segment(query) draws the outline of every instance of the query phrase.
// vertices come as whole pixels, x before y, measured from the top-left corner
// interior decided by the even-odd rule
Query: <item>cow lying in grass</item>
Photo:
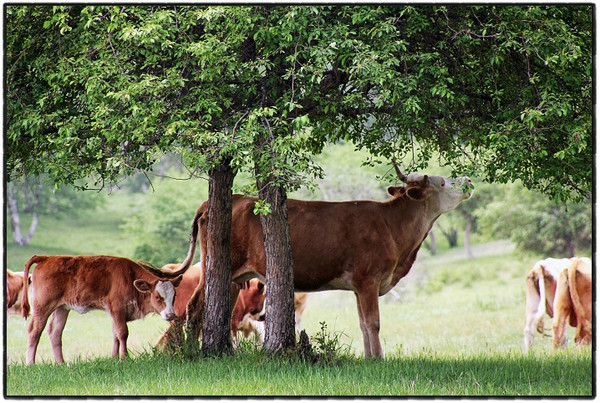
[[[59,364],[64,362],[62,350],[62,334],[70,309],[82,314],[94,309],[104,311],[110,314],[113,320],[113,342],[112,357],[119,355],[122,360],[127,356],[128,321],[140,319],[150,313],[159,313],[164,320],[172,320],[175,316],[173,305],[176,289],[182,277],[165,281],[155,275],[156,269],[149,264],[133,261],[127,258],[106,256],[33,256],[25,265],[24,278],[28,277],[30,267],[37,263],[31,279],[33,312],[31,321],[28,326],[28,347],[26,361],[28,365],[34,363],[40,336],[46,325],[48,318],[52,315],[48,331],[55,359]],[[27,318],[30,311],[27,280],[23,282],[22,316]]]

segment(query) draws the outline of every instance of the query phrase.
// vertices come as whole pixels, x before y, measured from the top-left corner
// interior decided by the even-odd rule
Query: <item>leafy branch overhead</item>
[[[71,183],[86,177],[96,180],[86,187],[97,187],[138,170],[151,170],[154,162],[165,152],[182,151],[188,164],[205,172],[227,157],[238,170],[257,164],[257,137],[270,133],[276,141],[269,143],[273,178],[293,190],[320,172],[310,158],[329,142],[346,139],[370,150],[376,159],[403,161],[405,172],[424,168],[435,151],[442,155],[440,164],[451,166],[456,173],[477,175],[493,182],[511,182],[519,178],[525,185],[561,200],[589,198],[592,187],[592,5],[496,6],[487,5],[401,6],[166,6],[82,6],[12,5],[5,7],[6,37],[6,123],[7,171],[10,180],[25,175],[47,173],[54,182]]]

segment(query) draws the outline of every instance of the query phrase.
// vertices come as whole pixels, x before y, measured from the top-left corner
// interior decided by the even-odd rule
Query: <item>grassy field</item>
[[[110,318],[104,312],[71,313],[63,336],[66,365],[55,366],[47,334],[42,335],[36,366],[23,366],[26,347],[26,323],[21,317],[7,317],[5,348],[6,358],[5,393],[9,396],[82,396],[181,395],[185,396],[228,395],[263,396],[281,395],[326,396],[591,396],[595,391],[591,348],[573,347],[573,329],[568,329],[569,348],[552,352],[550,339],[536,335],[534,347],[529,353],[522,353],[522,330],[524,323],[524,276],[538,257],[519,254],[505,241],[474,246],[475,259],[468,259],[462,250],[451,250],[432,257],[423,250],[410,274],[390,293],[380,298],[382,343],[387,359],[376,361],[362,359],[362,341],[353,293],[339,291],[310,294],[302,325],[309,335],[315,337],[325,323],[328,337],[336,340],[344,352],[338,360],[314,365],[287,358],[266,357],[249,342],[232,357],[189,361],[153,354],[152,346],[168,324],[156,316],[129,323],[130,358],[124,361],[109,358],[112,342]],[[117,194],[111,197],[105,211],[83,217],[61,220],[42,217],[39,231],[31,245],[23,248],[7,244],[8,268],[18,271],[32,254],[76,253],[104,253],[131,256],[132,250],[118,228],[122,218],[136,203]]]

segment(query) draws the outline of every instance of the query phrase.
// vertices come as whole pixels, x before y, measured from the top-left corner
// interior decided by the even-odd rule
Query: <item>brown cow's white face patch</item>
[[[173,319],[175,316],[174,304],[175,292],[175,288],[173,284],[169,281],[158,281],[156,288],[156,292],[164,299],[165,308],[159,313],[163,319],[168,321]]]

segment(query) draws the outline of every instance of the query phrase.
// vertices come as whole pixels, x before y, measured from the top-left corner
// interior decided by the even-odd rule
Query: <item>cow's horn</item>
[[[406,182],[407,181],[407,177],[406,175],[402,173],[397,164],[395,158],[392,158],[392,163],[398,177],[402,182]]]

